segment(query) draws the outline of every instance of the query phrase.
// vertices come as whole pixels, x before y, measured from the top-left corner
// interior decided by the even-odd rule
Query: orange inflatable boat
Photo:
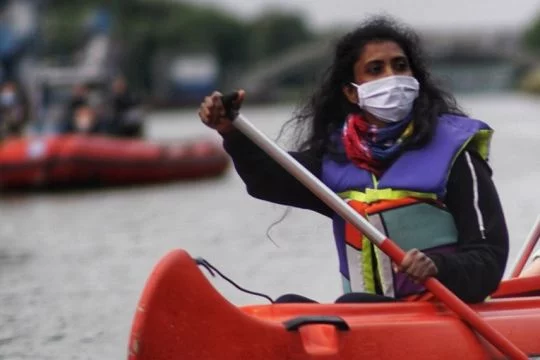
[[[469,326],[439,302],[414,302],[335,304],[274,304],[237,307],[229,302],[217,292],[188,253],[182,250],[174,250],[165,256],[154,269],[140,299],[132,326],[128,350],[128,360],[188,360],[221,359],[225,360],[318,359],[377,359],[381,360],[410,359],[500,359],[505,358],[498,350],[482,338]],[[540,359],[540,277],[510,279],[504,282],[489,301],[471,306],[485,321],[532,359]]]
[[[221,145],[208,140],[187,140],[169,144],[157,144],[142,140],[117,138],[101,136],[63,135],[62,136],[7,139],[0,143],[0,189],[52,188],[91,185],[124,185],[167,181],[220,175],[227,169],[229,160]]]

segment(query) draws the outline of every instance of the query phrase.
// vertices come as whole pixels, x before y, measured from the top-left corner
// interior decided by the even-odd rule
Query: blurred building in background
[[[211,53],[186,53],[178,52],[158,51],[153,58],[152,63],[152,69],[153,79],[150,91],[154,107],[166,107],[172,105],[189,105],[201,102],[201,99],[219,86],[220,70],[218,62],[215,56]]]

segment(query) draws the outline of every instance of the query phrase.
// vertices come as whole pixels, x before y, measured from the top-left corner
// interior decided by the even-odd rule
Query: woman
[[[472,303],[482,301],[497,288],[504,271],[508,254],[508,236],[504,217],[487,161],[492,130],[483,122],[468,118],[459,110],[453,97],[436,86],[427,70],[417,36],[413,32],[390,19],[377,17],[369,20],[340,40],[336,47],[333,62],[319,87],[305,106],[293,120],[298,127],[307,126],[309,131],[308,139],[299,139],[299,148],[292,155],[362,215],[406,250],[406,256],[399,266],[393,264],[358,231],[345,222],[234,127],[226,116],[218,92],[206,97],[199,110],[202,121],[223,136],[225,148],[232,158],[237,171],[247,186],[248,193],[263,200],[313,210],[332,218],[345,294],[368,293],[399,299],[415,298],[426,290],[419,284],[433,275],[463,300]],[[240,106],[246,94],[240,90],[236,106]],[[340,301],[351,300],[350,294]]]

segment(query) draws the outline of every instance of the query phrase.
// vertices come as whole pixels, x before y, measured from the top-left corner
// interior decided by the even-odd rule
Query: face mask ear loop
[[[364,103],[363,98],[360,93],[360,87],[358,84],[351,82],[350,81],[350,85],[351,85],[356,89],[357,95],[357,105],[363,110]]]

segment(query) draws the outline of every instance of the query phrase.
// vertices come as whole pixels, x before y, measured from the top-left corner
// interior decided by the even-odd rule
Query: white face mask
[[[359,107],[365,110],[384,122],[392,123],[401,121],[411,112],[414,101],[418,96],[419,90],[419,84],[415,77],[398,75],[399,76],[391,76],[369,82],[359,85],[352,83],[357,89]]]

